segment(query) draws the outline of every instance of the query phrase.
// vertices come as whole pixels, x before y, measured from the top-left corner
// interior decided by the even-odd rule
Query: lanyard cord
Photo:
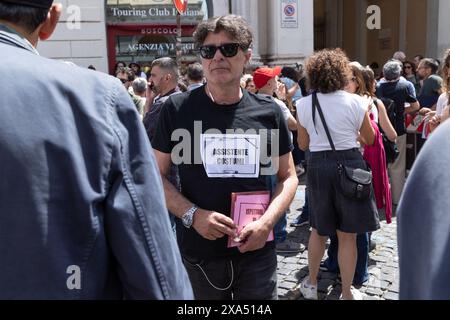
[[[226,288],[220,288],[214,285],[209,279],[203,268],[198,264],[195,265],[201,270],[205,277],[208,283],[215,289],[220,291],[224,291],[228,290],[231,286],[234,280],[234,274],[233,265],[232,261],[230,261],[231,273],[231,280],[229,284]]]

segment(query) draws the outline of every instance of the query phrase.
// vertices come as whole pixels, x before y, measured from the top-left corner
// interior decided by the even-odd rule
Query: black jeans
[[[265,248],[254,252],[250,252],[236,256],[205,261],[185,256],[182,257],[191,282],[196,300],[277,300],[277,258],[275,248]]]

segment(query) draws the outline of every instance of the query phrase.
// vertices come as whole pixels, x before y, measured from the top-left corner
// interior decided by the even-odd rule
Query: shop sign
[[[176,56],[176,35],[170,35],[152,36],[144,35],[142,36],[117,36],[116,41],[116,56]],[[181,49],[183,54],[192,55],[196,56],[195,46],[192,37],[182,37]]]
[[[154,0],[151,5],[147,1],[136,3],[129,1],[119,1],[119,3],[108,3],[106,7],[106,21],[111,24],[124,23],[149,23],[154,24],[171,23],[175,23],[178,12],[177,8],[172,1],[164,1],[158,2]],[[183,1],[177,1],[184,4],[185,8],[182,15],[183,24],[197,24],[202,21],[206,13],[203,7],[203,1],[199,1],[189,0],[189,7],[187,7],[188,0]]]
[[[135,52],[136,53],[162,53],[160,52],[169,53],[174,53],[176,49],[175,43],[135,43],[128,45],[128,52],[131,53]],[[182,43],[182,52],[187,53],[193,51],[195,48],[194,43]]]

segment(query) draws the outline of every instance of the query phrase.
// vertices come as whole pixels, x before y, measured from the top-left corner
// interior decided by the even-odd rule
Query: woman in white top
[[[333,152],[318,111],[313,118],[312,96],[301,99],[297,105],[298,119],[299,145],[302,150],[310,149],[307,178],[309,191],[310,209],[310,223],[312,230],[309,242],[308,260],[310,275],[301,282],[300,291],[306,299],[317,299],[317,277],[321,260],[324,254],[327,237],[336,234],[339,240],[338,258],[342,281],[342,299],[362,299],[361,293],[351,286],[355,270],[357,253],[356,248],[356,234],[378,230],[379,226],[378,214],[373,196],[363,202],[345,197],[339,187],[337,168],[339,162],[350,167],[368,169],[359,150],[358,137],[367,145],[373,145],[374,133],[367,110],[367,102],[361,97],[344,91],[351,77],[348,59],[341,49],[335,50],[323,50],[316,53],[308,60],[306,68],[311,89],[315,91],[337,152]]]
[[[376,98],[376,82],[374,79],[374,74],[370,67],[365,68],[358,62],[351,62],[350,67],[352,71],[352,77],[345,91],[359,95],[366,99],[369,113],[373,118],[374,121],[379,124],[381,128],[389,140],[395,142],[397,137],[397,134],[392,124],[389,119],[385,106],[381,100]]]
[[[444,64],[442,74],[444,81],[443,83],[444,91],[437,102],[436,115],[431,119],[430,124],[431,131],[434,131],[439,125],[445,121],[450,118],[450,48],[446,52],[444,59]]]

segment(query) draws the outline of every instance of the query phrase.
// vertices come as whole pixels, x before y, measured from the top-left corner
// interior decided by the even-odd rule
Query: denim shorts
[[[355,168],[367,169],[367,165],[358,149],[351,149],[335,153],[331,151],[315,152],[311,152],[308,161],[307,183],[308,187],[310,206],[310,225],[322,236],[330,236],[336,234],[336,230],[347,233],[354,233],[359,234],[374,231],[379,229],[379,218],[373,191],[369,199],[365,201],[355,200],[344,196],[340,190],[337,170],[338,160],[344,165]]]

